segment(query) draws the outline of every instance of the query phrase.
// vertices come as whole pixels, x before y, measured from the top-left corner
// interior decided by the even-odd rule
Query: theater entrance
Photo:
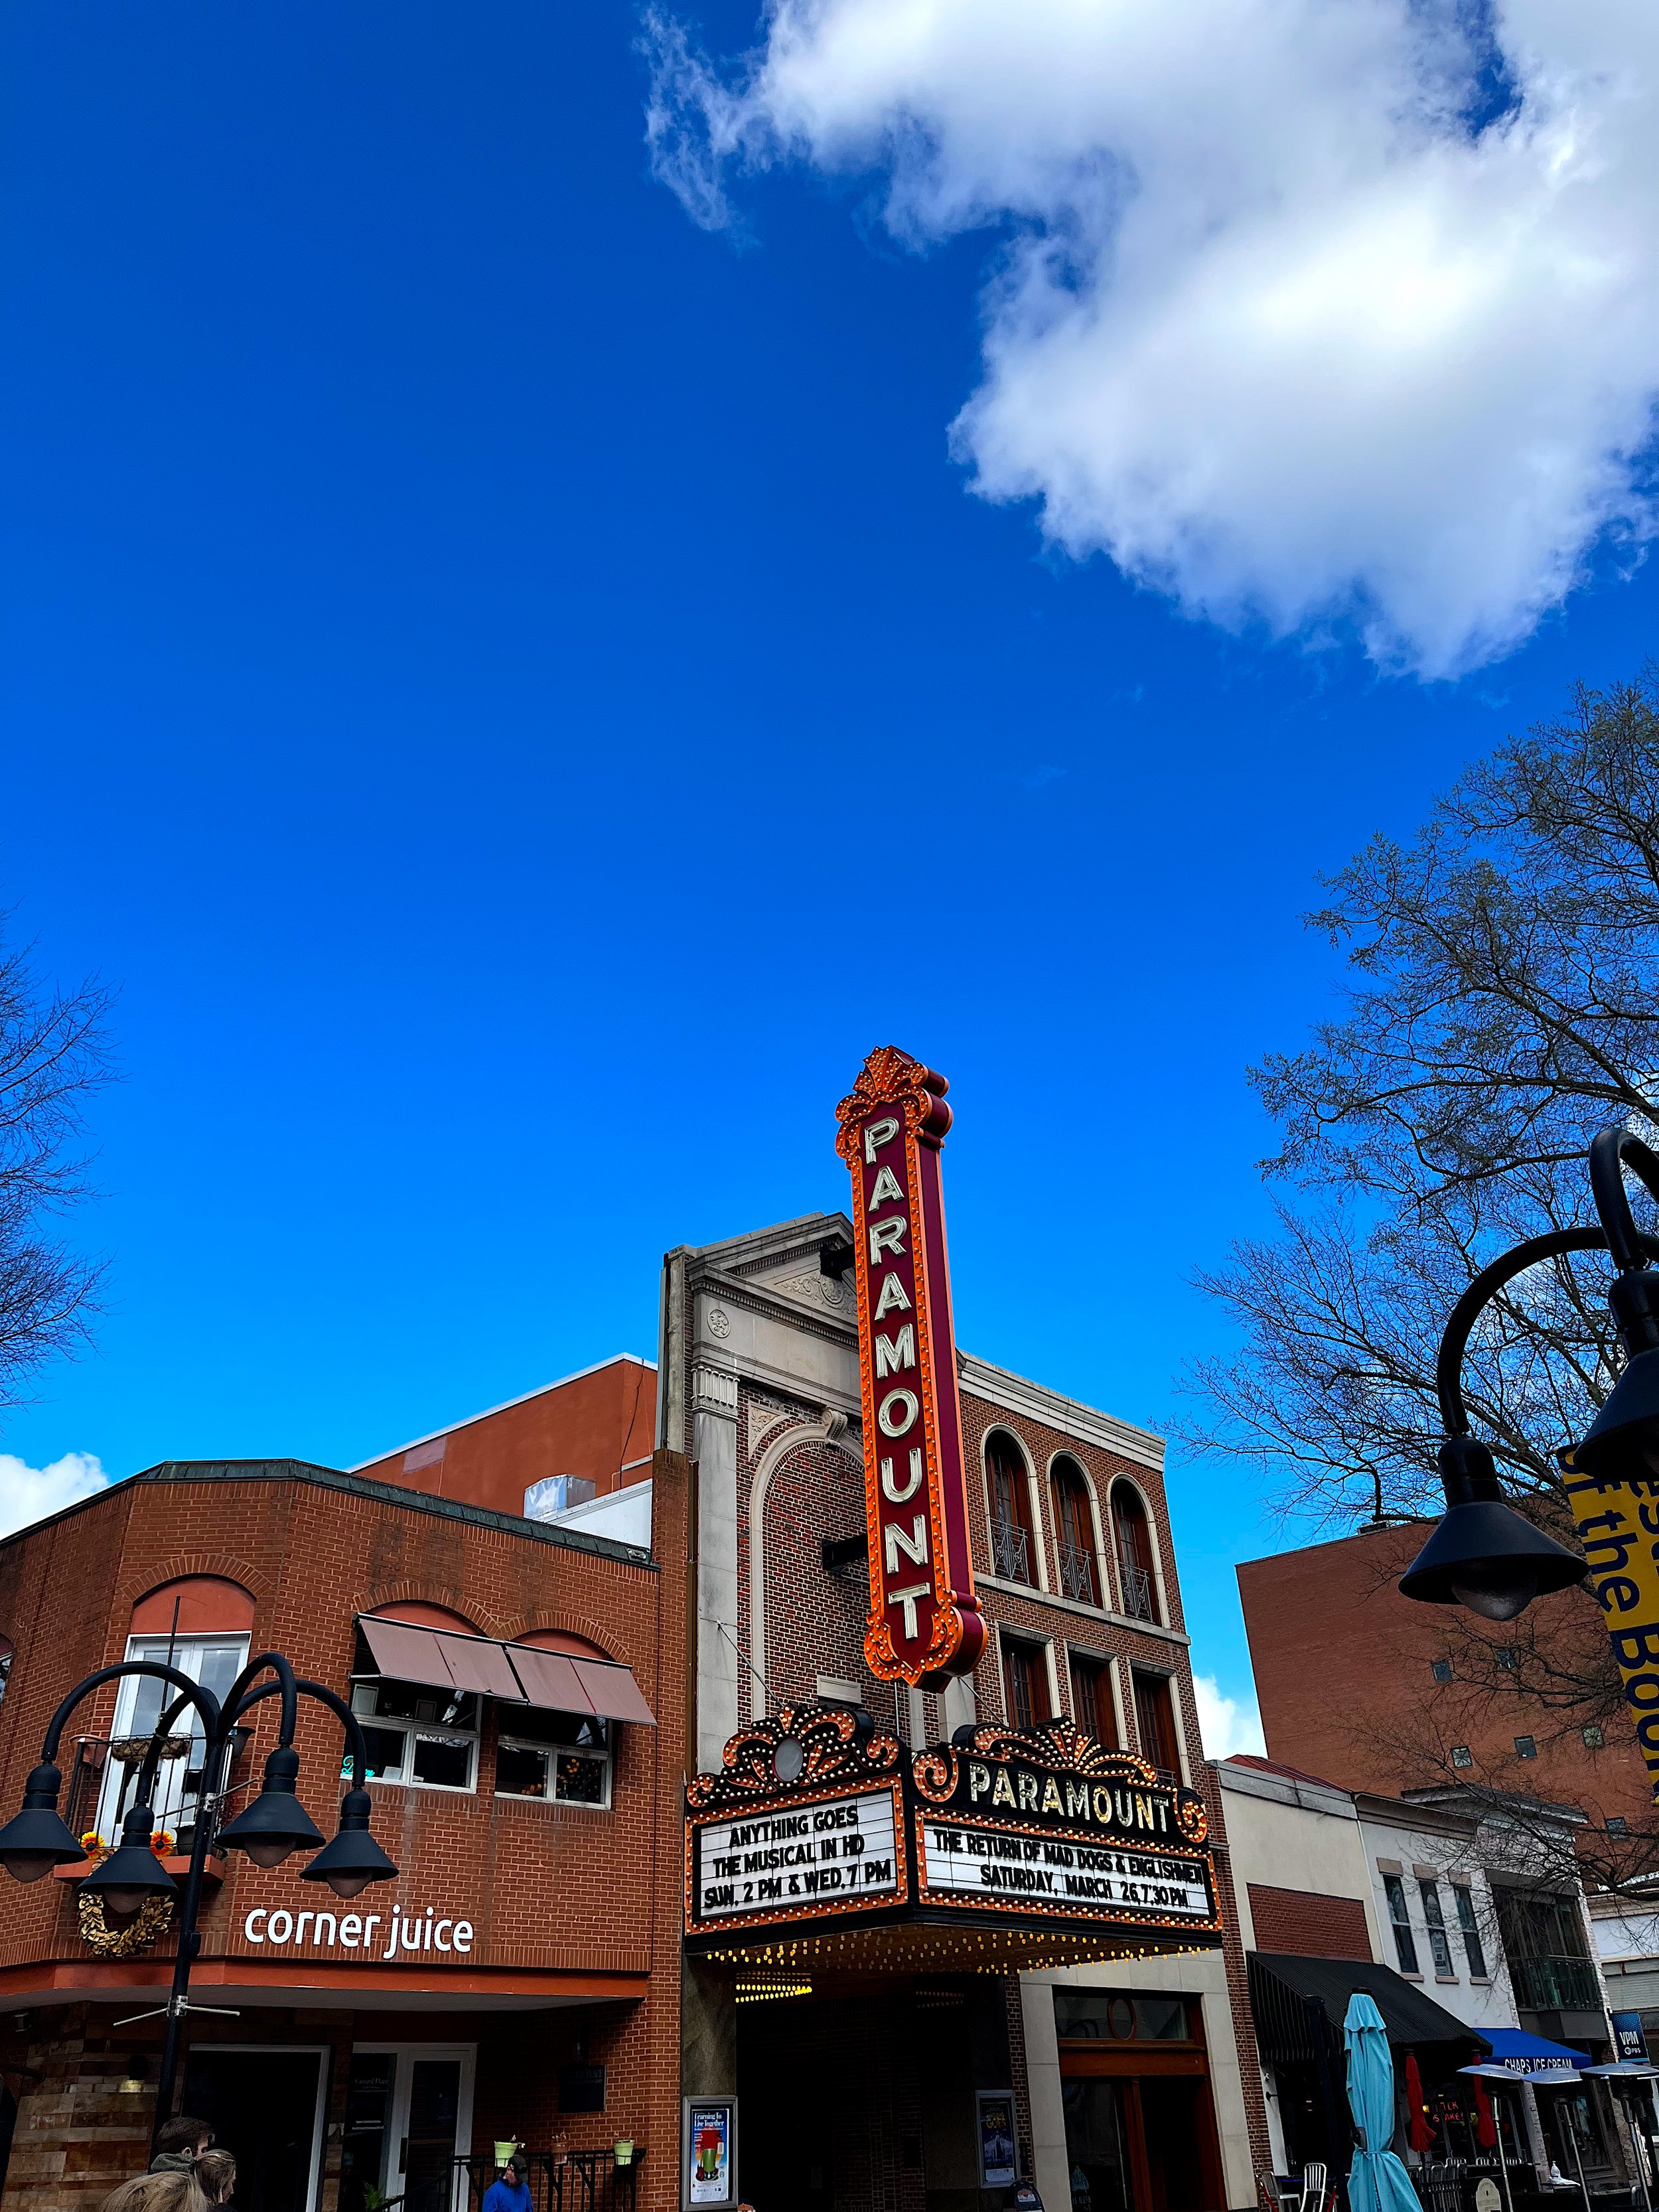
[[[994,1976],[817,1985],[810,1996],[752,1999],[739,1978],[737,2026],[740,2194],[758,2212],[979,2212],[1009,2201],[1009,2189],[981,2190],[976,2092],[1008,2091],[1011,2075],[1005,1982]]]
[[[1055,1990],[1055,2007],[1073,2212],[1216,2212],[1225,2202],[1200,2002],[1182,1996],[1073,1988]]]

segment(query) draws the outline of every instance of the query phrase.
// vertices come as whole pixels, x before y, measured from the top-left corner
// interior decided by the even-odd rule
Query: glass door
[[[358,2046],[352,2054],[343,2143],[340,2212],[377,2212],[378,2206],[401,2207],[403,2212],[462,2212],[467,2198],[456,2160],[470,2153],[475,2046],[406,2045]]]

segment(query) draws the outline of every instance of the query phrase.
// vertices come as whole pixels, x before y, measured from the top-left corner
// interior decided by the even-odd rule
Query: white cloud
[[[1077,557],[1098,550],[1195,615],[1307,636],[1352,621],[1377,662],[1453,675],[1516,646],[1576,583],[1609,532],[1628,559],[1655,524],[1642,463],[1659,374],[1659,11],[1625,0],[771,0],[760,50],[724,77],[692,52],[677,23],[652,15],[653,160],[700,223],[728,224],[727,173],[789,160],[881,176],[889,227],[916,246],[985,224],[1006,228],[987,292],[982,380],[954,424],[955,448],[987,498],[1037,500],[1046,537]]]
[[[105,1487],[110,1480],[96,1455],[70,1451],[42,1468],[33,1468],[15,1455],[0,1454],[0,1538],[51,1515]]]
[[[1194,1674],[1194,1689],[1206,1757],[1215,1761],[1244,1752],[1265,1756],[1265,1741],[1255,1703],[1222,1695],[1215,1677]]]

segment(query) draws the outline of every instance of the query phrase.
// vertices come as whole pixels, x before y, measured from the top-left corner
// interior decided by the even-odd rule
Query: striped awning
[[[653,1726],[654,1717],[628,1666],[581,1655],[548,1651],[532,1646],[361,1615],[356,1624],[372,1662],[371,1673],[423,1685],[489,1696],[498,1700]]]

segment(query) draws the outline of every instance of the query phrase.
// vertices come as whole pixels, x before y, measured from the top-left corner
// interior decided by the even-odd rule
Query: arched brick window
[[[990,1513],[990,1542],[993,1574],[1004,1579],[1027,1583],[1035,1583],[1029,1475],[1024,1457],[1015,1440],[1005,1431],[994,1431],[988,1437],[985,1447]]]
[[[1081,1468],[1069,1456],[1057,1457],[1051,1471],[1059,1571],[1059,1588],[1063,1595],[1089,1605],[1104,1606],[1107,1592],[1095,1549],[1093,1522],[1088,1486]]]
[[[1158,1623],[1159,1615],[1152,1536],[1144,1504],[1133,1486],[1121,1480],[1115,1485],[1111,1495],[1111,1512],[1122,1595],[1122,1610],[1129,1617]]]
[[[228,1577],[198,1576],[176,1578],[145,1592],[132,1607],[123,1656],[167,1662],[222,1700],[247,1661],[254,1622],[253,1593]],[[82,1770],[98,1776],[96,1807],[90,1825],[106,1842],[115,1842],[147,1744],[175,1695],[155,1677],[125,1677],[118,1684],[110,1740],[81,1739],[75,1790],[78,1822],[90,1793],[81,1786]],[[205,1735],[199,1714],[191,1709],[179,1716],[169,1729],[153,1802],[158,1827],[173,1832],[181,1852],[190,1848],[202,1784],[201,1753]]]

